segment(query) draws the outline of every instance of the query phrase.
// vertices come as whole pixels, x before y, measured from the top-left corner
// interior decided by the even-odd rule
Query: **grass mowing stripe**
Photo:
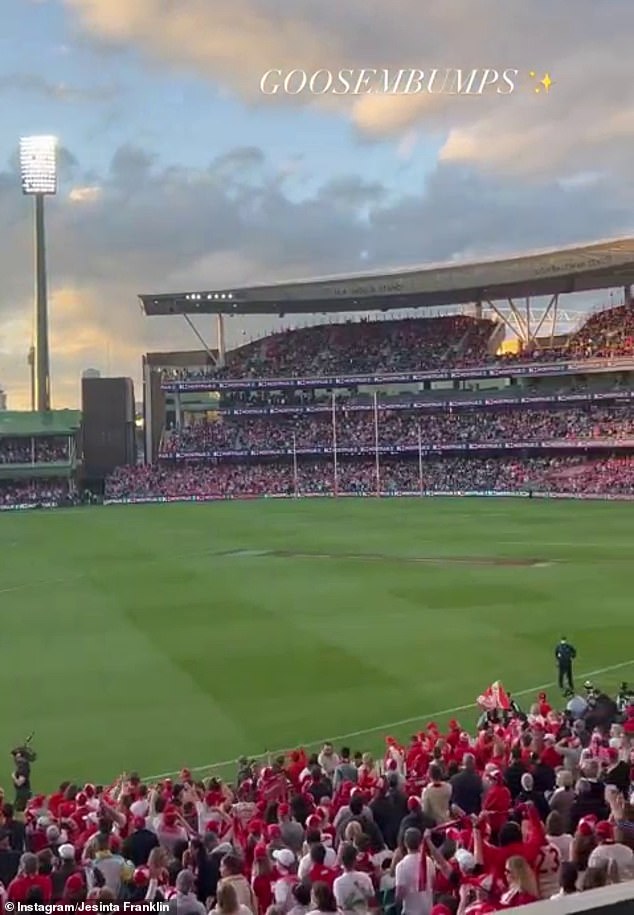
[[[475,706],[473,702],[465,705],[439,710],[410,718],[392,722],[342,735],[330,736],[311,741],[299,742],[297,746],[309,747],[323,744],[327,740],[336,742],[351,738],[384,731],[409,724],[416,723],[428,718],[435,718],[446,715],[473,709]],[[633,659],[580,674],[581,678],[596,676],[625,668],[634,665]],[[236,759],[232,759],[190,768],[190,772],[203,772],[213,769],[221,768],[235,763]],[[556,680],[519,691],[513,691],[513,696],[522,696],[558,685]],[[150,782],[178,774],[177,770],[144,777],[143,781]],[[286,747],[264,752],[273,756],[286,752],[290,749]],[[261,757],[266,754],[247,754],[250,759]]]

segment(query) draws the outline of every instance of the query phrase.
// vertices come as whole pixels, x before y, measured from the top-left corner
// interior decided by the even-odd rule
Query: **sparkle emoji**
[[[538,81],[538,85],[535,87],[534,92],[539,95],[542,92],[548,94],[553,84],[550,74],[547,71],[542,78]],[[529,76],[533,79],[535,79],[537,75],[535,71],[530,71]]]

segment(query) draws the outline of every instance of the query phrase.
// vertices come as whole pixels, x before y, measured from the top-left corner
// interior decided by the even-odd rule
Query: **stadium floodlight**
[[[20,138],[20,155],[21,181],[23,194],[34,197],[35,209],[35,285],[36,289],[35,316],[36,337],[35,342],[35,368],[36,406],[38,411],[46,412],[50,410],[50,372],[48,330],[47,282],[45,238],[44,203],[45,196],[54,195],[57,190],[57,171],[56,162],[57,140],[54,136],[32,136]]]
[[[56,162],[57,138],[53,136],[31,136],[20,139],[20,162],[22,185],[24,195],[54,195],[57,190],[57,171]]]

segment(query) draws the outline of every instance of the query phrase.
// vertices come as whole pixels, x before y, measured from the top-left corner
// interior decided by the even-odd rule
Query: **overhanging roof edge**
[[[358,309],[364,307],[358,300],[364,299],[369,308],[371,299],[385,299],[385,307],[399,307],[400,302],[388,303],[408,296],[418,296],[421,307],[438,305],[438,297],[446,299],[445,304],[452,304],[451,295],[456,294],[456,304],[464,303],[466,294],[493,298],[498,288],[505,297],[515,287],[533,286],[535,292],[517,291],[512,294],[550,294],[554,292],[581,291],[634,282],[634,237],[623,237],[609,240],[540,251],[533,251],[504,258],[498,257],[466,262],[447,262],[422,266],[288,281],[282,283],[191,293],[143,294],[139,297],[147,314],[189,313],[272,313],[292,310],[288,304],[295,303],[301,311],[314,302],[316,311],[327,311],[329,303],[338,311],[345,302]]]

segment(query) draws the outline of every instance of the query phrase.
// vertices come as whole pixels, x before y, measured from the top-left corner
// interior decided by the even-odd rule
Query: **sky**
[[[17,159],[19,136],[52,133],[59,138],[59,191],[46,203],[53,407],[79,406],[81,370],[134,377],[139,399],[141,355],[148,351],[199,346],[182,319],[143,317],[136,294],[235,285],[464,259],[634,234],[634,94],[630,79],[633,0],[416,0],[24,0],[3,0],[0,66],[0,381],[12,410],[30,405],[27,353],[32,340],[33,288],[32,202],[21,195]],[[228,345],[235,345],[274,326],[268,319],[244,318],[227,321]],[[403,71],[424,70],[423,92],[404,91]],[[299,76],[283,79],[293,70],[316,75],[311,88],[293,94]],[[197,319],[198,329],[212,346],[216,340],[213,318]],[[468,92],[460,90],[456,71],[479,71]],[[272,69],[281,72],[281,88],[274,95],[275,77],[261,77]],[[482,89],[477,91],[482,70],[497,71]],[[331,72],[335,91],[318,92]],[[348,70],[350,92],[336,75]],[[500,75],[510,71],[513,92]]]

